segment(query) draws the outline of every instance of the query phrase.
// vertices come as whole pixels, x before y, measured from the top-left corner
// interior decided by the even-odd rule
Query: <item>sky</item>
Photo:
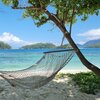
[[[39,42],[45,43],[50,42],[48,43],[53,43],[60,46],[63,35],[61,31],[55,26],[54,27],[53,23],[48,23],[40,27],[36,27],[33,20],[30,18],[23,19],[22,16],[22,10],[13,10],[9,7],[7,7],[0,3],[0,41],[3,41],[9,44],[14,48],[18,48],[24,45],[36,43],[41,43]],[[100,39],[100,16],[93,15],[91,16],[90,16],[88,20],[84,22],[80,21],[80,18],[78,18],[78,21],[73,25],[72,36],[72,37],[75,42],[75,43],[82,44],[90,40],[99,39]],[[67,43],[67,40],[65,39],[64,43]]]

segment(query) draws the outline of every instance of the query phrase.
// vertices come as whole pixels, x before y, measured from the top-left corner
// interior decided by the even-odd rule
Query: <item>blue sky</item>
[[[8,43],[14,47],[12,48],[17,48],[23,45],[29,44],[31,43],[44,42],[48,42],[53,43],[57,45],[59,45],[61,41],[62,37],[62,33],[55,25],[54,27],[52,23],[48,23],[42,26],[37,28],[34,24],[33,20],[31,18],[23,19],[22,16],[22,12],[24,11],[18,10],[13,10],[9,7],[7,7],[0,3],[0,41],[3,41]],[[96,39],[100,39],[100,15],[98,16],[92,15],[94,16],[90,16],[88,20],[85,22],[83,22],[79,20],[73,26],[72,37],[76,43],[81,43],[81,44],[89,40]],[[66,44],[66,39],[65,42]]]

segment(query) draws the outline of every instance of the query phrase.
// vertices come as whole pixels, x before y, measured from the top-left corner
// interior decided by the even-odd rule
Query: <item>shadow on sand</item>
[[[77,86],[76,87],[73,81],[72,83],[72,80],[68,77],[66,76],[65,78],[61,79],[54,79],[47,84],[41,87],[36,89],[32,89],[32,87],[31,85],[31,89],[27,89],[23,88],[22,84],[25,85],[25,84],[32,85],[32,83],[33,81],[31,83],[30,79],[35,79],[32,77],[23,78],[19,79],[16,79],[15,84],[17,85],[20,80],[21,84],[21,85],[17,87],[13,87],[6,81],[0,77],[0,100],[100,100],[95,97],[97,96],[91,95],[90,95],[83,93],[80,92]],[[46,78],[44,77],[37,76],[37,77],[34,78],[38,80],[41,78],[44,80]],[[39,84],[34,82],[33,84],[36,84],[37,87],[38,85]],[[24,80],[26,80],[25,82],[24,84]],[[41,84],[43,84],[42,82]]]

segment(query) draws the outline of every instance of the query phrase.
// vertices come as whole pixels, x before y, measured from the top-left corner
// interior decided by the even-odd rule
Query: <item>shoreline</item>
[[[58,74],[61,73],[65,73],[66,74],[67,73],[74,74],[82,72],[92,72],[90,70],[86,69],[81,69],[83,70],[77,69],[65,69],[67,70],[63,69],[65,70],[62,69],[62,70],[58,72]]]

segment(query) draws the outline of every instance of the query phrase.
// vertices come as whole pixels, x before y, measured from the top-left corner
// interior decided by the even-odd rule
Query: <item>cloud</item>
[[[88,41],[80,41],[77,43],[82,45]]]
[[[90,40],[100,39],[100,29],[94,29],[90,30],[86,32],[78,34],[78,36],[85,37],[85,39]]]
[[[11,33],[5,32],[1,35],[0,36],[0,41],[2,41],[7,43],[13,47],[11,48],[18,48],[24,45],[32,44],[32,42],[26,41],[25,41],[14,35]]]

